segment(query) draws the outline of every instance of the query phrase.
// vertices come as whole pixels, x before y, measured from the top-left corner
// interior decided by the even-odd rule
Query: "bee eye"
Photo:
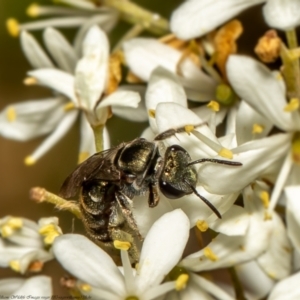
[[[186,196],[186,191],[182,190],[179,186],[177,189],[174,185],[172,185],[166,181],[160,181],[160,189],[163,195],[168,198],[171,199],[176,199],[184,196],[185,194]]]

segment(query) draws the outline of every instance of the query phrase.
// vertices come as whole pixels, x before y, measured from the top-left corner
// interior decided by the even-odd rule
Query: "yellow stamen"
[[[6,111],[6,115],[7,119],[9,122],[13,122],[15,121],[17,116],[15,108],[13,106],[9,106]]]
[[[291,98],[289,103],[284,107],[284,111],[287,112],[292,112],[298,110],[299,106],[299,99],[297,98]]]
[[[10,268],[16,272],[20,272],[21,270],[20,262],[17,260],[11,260],[9,263]]]
[[[75,108],[75,104],[71,101],[67,103],[66,103],[63,108],[64,111],[69,111]]]
[[[10,236],[17,230],[22,228],[23,224],[23,222],[21,218],[11,217],[0,227],[0,232],[2,237],[5,238],[9,237]]]
[[[8,31],[10,35],[14,37],[18,37],[20,30],[19,22],[15,19],[13,18],[9,18],[6,22],[6,26]]]
[[[23,82],[25,85],[34,85],[38,83],[36,82],[38,82],[36,78],[32,77],[28,77],[24,79]]]
[[[175,287],[177,291],[183,290],[186,286],[189,279],[189,275],[187,274],[181,274],[177,279],[175,283]]]
[[[58,237],[62,233],[59,231],[57,226],[53,224],[48,224],[44,226],[43,226],[39,229],[39,233],[43,236],[44,236],[44,243],[47,245],[52,245],[56,237]]]
[[[264,219],[265,221],[272,220],[272,216],[271,212],[266,211],[264,215]]]
[[[139,298],[135,296],[128,296],[128,298],[127,296],[125,300],[139,300]]]
[[[126,241],[122,241],[116,240],[113,243],[115,248],[121,250],[125,250],[125,251],[129,250],[130,246],[131,248],[131,243]]]
[[[218,102],[213,100],[211,101],[207,104],[207,107],[214,111],[214,112],[218,112],[220,110],[220,106]]]
[[[233,158],[233,154],[231,150],[224,148],[223,148],[219,151],[218,155],[225,158],[231,159]]]
[[[1,225],[0,233],[3,238],[6,238],[10,236],[14,233],[14,231],[10,226],[4,225],[2,227]]]
[[[296,134],[295,138],[292,142],[292,157],[293,161],[297,164],[300,164],[300,138],[297,133],[297,136]]]
[[[212,261],[217,261],[219,259],[218,256],[214,253],[213,252],[211,248],[207,247],[204,250],[204,256]]]
[[[207,230],[209,227],[207,222],[203,220],[198,220],[196,223],[197,228],[202,232],[208,231]]]
[[[44,263],[41,261],[34,261],[29,265],[28,270],[32,272],[40,272],[42,270]]]
[[[153,109],[149,109],[148,112],[149,116],[153,118],[155,118],[155,110]]]
[[[193,131],[195,127],[192,125],[186,125],[184,128],[187,134],[189,134]]]
[[[278,280],[278,277],[274,274],[276,273],[268,272],[267,274],[271,279]]]
[[[268,208],[269,206],[269,193],[266,191],[262,191],[259,196],[264,206],[264,208]]]
[[[264,128],[264,126],[259,124],[255,124],[257,123],[253,124],[252,130],[252,134],[259,134],[263,132]]]
[[[85,151],[84,152],[80,152],[78,156],[78,164],[79,164],[86,160],[89,156],[89,152]]]
[[[26,10],[26,14],[30,17],[35,17],[39,16],[39,5],[36,3],[32,3]]]
[[[30,166],[34,165],[36,162],[36,161],[33,157],[29,156],[25,157],[24,161],[25,165]]]
[[[90,292],[92,289],[92,288],[89,284],[85,283],[83,285],[82,283],[79,287],[82,291],[86,292]]]

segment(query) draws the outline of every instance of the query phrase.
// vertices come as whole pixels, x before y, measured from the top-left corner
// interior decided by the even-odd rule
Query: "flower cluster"
[[[300,274],[300,111],[300,56],[295,29],[300,23],[300,2],[296,0],[187,0],[172,13],[170,23],[159,15],[138,6],[129,1],[115,0],[92,1],[82,0],[61,0],[59,5],[49,7],[31,5],[27,11],[33,16],[60,15],[54,18],[20,25],[12,18],[7,23],[10,33],[20,36],[22,49],[32,68],[24,82],[28,85],[41,85],[50,89],[53,96],[9,105],[0,112],[0,134],[6,138],[24,141],[47,134],[41,145],[24,160],[27,165],[32,165],[64,136],[76,120],[80,119],[80,148],[78,152],[78,163],[83,163],[67,179],[66,196],[80,189],[82,194],[78,203],[69,202],[47,191],[37,200],[55,203],[58,208],[74,210],[88,228],[90,239],[78,234],[62,234],[56,218],[41,219],[38,224],[23,218],[7,217],[0,220],[0,267],[10,267],[21,274],[41,270],[44,262],[55,259],[73,276],[66,285],[72,295],[107,300],[196,299],[298,299]],[[243,22],[231,19],[248,8],[262,3],[263,19],[271,29],[260,38],[255,48],[257,58],[238,53],[238,39],[243,32]],[[114,114],[135,122],[147,121],[149,125],[136,141],[148,140],[153,149],[131,149],[132,143],[124,143],[111,150],[106,123]],[[0,292],[4,295],[27,293],[31,289],[40,295],[51,295],[51,280],[41,275],[24,280],[15,278],[0,281]],[[119,19],[132,23],[132,27],[110,51],[108,35]],[[80,26],[72,45],[56,27],[61,26]],[[29,31],[42,28],[46,52]],[[145,30],[152,32],[152,37],[139,36]],[[275,29],[286,35],[286,41],[278,35]],[[265,63],[275,62],[271,70]]]

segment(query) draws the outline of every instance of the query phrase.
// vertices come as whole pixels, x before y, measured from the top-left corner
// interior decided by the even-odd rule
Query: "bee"
[[[206,162],[216,163],[234,166],[241,166],[242,164],[238,162],[207,158],[192,161],[188,152],[179,145],[173,145],[165,149],[165,154],[160,154],[159,142],[185,129],[179,129],[171,129],[160,134],[152,142],[142,138],[137,138],[130,142],[122,143],[116,147],[95,154],[79,165],[65,180],[60,191],[60,195],[65,198],[74,197],[80,190],[80,208],[82,215],[82,220],[88,236],[94,241],[101,244],[110,245],[116,240],[132,240],[132,236],[140,236],[136,222],[132,212],[132,199],[136,196],[148,193],[148,205],[152,208],[158,205],[160,197],[159,190],[166,198],[175,199],[194,193],[221,219],[221,214],[209,201],[198,193],[196,189],[197,175],[195,164]]]

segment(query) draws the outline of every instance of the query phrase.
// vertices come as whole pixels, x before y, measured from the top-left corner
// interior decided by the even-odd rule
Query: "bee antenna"
[[[185,180],[183,181],[187,184],[188,184],[191,189],[192,189],[193,193],[201,199],[215,214],[219,219],[222,219],[222,217],[220,213],[214,205],[213,207],[213,204],[206,199],[206,198],[199,194],[195,187],[194,187]]]
[[[196,164],[205,162],[209,162],[214,163],[227,165],[234,166],[242,166],[242,163],[234,161],[223,160],[210,158],[202,158],[204,159],[199,159],[195,161],[193,161],[187,164],[188,166]]]

